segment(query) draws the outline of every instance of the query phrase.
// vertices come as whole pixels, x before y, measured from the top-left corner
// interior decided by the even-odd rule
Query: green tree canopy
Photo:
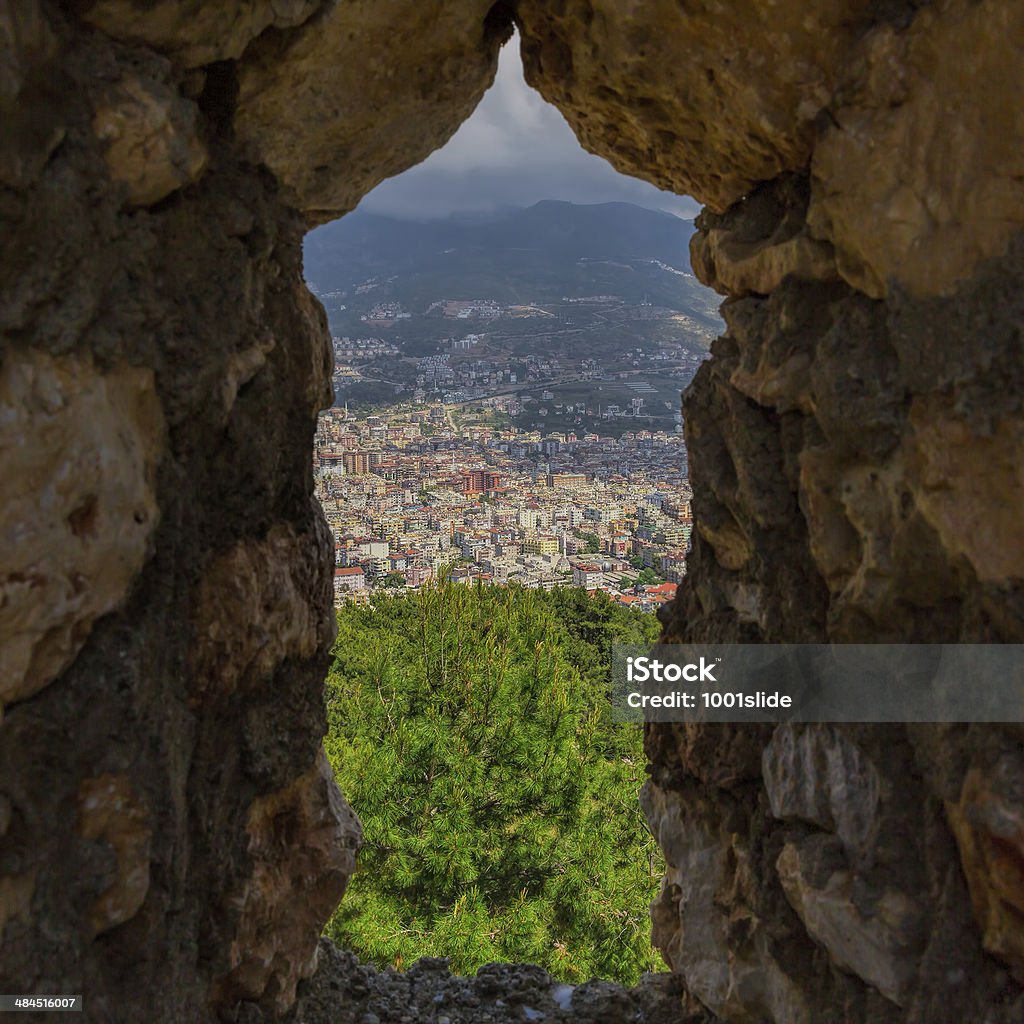
[[[440,583],[406,598],[377,598],[373,608],[349,605],[339,611],[339,633],[328,683],[329,734],[324,742],[342,788],[362,819],[366,842],[348,894],[327,928],[335,940],[380,965],[407,965],[422,955],[449,956],[454,971],[471,972],[489,960],[535,962],[569,982],[600,976],[630,983],[658,965],[649,943],[648,904],[656,892],[660,868],[656,846],[646,830],[636,798],[645,773],[638,727],[612,723],[608,698],[611,643],[652,641],[658,630],[654,619],[569,587],[545,591]]]

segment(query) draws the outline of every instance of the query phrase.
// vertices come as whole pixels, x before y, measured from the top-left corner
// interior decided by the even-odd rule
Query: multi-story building
[[[363,603],[368,596],[365,576],[362,567],[336,567],[334,573],[334,590],[335,604],[340,604],[346,601],[353,601],[357,603]]]
[[[599,590],[604,582],[604,572],[601,564],[591,563],[579,563],[573,567],[573,585],[589,590]]]
[[[474,469],[462,472],[462,494],[481,494],[501,487],[501,474],[484,469]]]
[[[570,473],[566,472],[558,473],[553,473],[549,472],[546,478],[548,488],[577,488],[585,486],[587,481],[586,475],[581,473]]]
[[[531,508],[519,509],[518,516],[518,522],[520,527],[524,530],[536,530],[539,523],[539,514],[537,509]]]
[[[560,546],[558,538],[552,535],[538,535],[525,538],[522,543],[523,552],[539,555],[547,555],[558,554],[560,551]]]
[[[361,475],[370,473],[370,457],[369,453],[360,451],[345,451],[342,455],[342,462],[345,472],[351,475]]]

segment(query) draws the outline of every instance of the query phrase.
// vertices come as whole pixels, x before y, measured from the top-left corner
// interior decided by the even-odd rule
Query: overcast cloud
[[[562,199],[582,203],[623,201],[691,217],[700,209],[694,200],[658,190],[649,184],[618,173],[604,160],[583,151],[561,114],[524,83],[517,35],[502,49],[495,84],[450,141],[418,166],[382,183],[361,202],[361,210],[427,219],[445,216],[455,211],[484,210],[502,206],[527,206],[543,199]]]

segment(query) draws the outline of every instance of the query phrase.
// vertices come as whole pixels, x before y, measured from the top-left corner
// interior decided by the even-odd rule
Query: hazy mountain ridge
[[[424,257],[443,255],[447,250],[532,251],[561,259],[658,259],[680,270],[689,270],[688,242],[694,230],[692,222],[661,212],[623,203],[583,205],[547,199],[530,207],[486,213],[454,214],[442,220],[412,220],[356,210],[345,218],[312,231],[306,242],[307,277],[318,286],[336,283],[318,280],[337,271],[345,273],[354,267],[400,272]]]
[[[455,214],[443,220],[417,221],[359,211],[310,233],[305,244],[306,278],[322,296],[334,292],[336,301],[325,301],[333,325],[345,331],[351,326],[338,310],[339,300],[349,308],[383,300],[397,301],[414,313],[421,313],[437,299],[489,297],[505,302],[552,302],[568,296],[609,293],[635,303],[643,301],[684,311],[707,323],[715,321],[716,298],[690,275],[688,244],[694,229],[692,222],[667,213],[623,203],[581,205],[547,199],[533,206],[490,213]],[[356,296],[354,289],[368,281],[378,282],[370,294]]]

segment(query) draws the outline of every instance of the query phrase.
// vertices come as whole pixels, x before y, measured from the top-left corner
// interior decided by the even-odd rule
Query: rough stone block
[[[0,518],[0,704],[25,699],[44,687],[74,658],[86,640],[95,619],[118,606],[144,562],[158,515],[155,493],[156,466],[164,445],[163,421],[151,370],[125,366],[103,373],[88,358],[7,352],[0,367],[0,460],[4,467],[4,498]]]

